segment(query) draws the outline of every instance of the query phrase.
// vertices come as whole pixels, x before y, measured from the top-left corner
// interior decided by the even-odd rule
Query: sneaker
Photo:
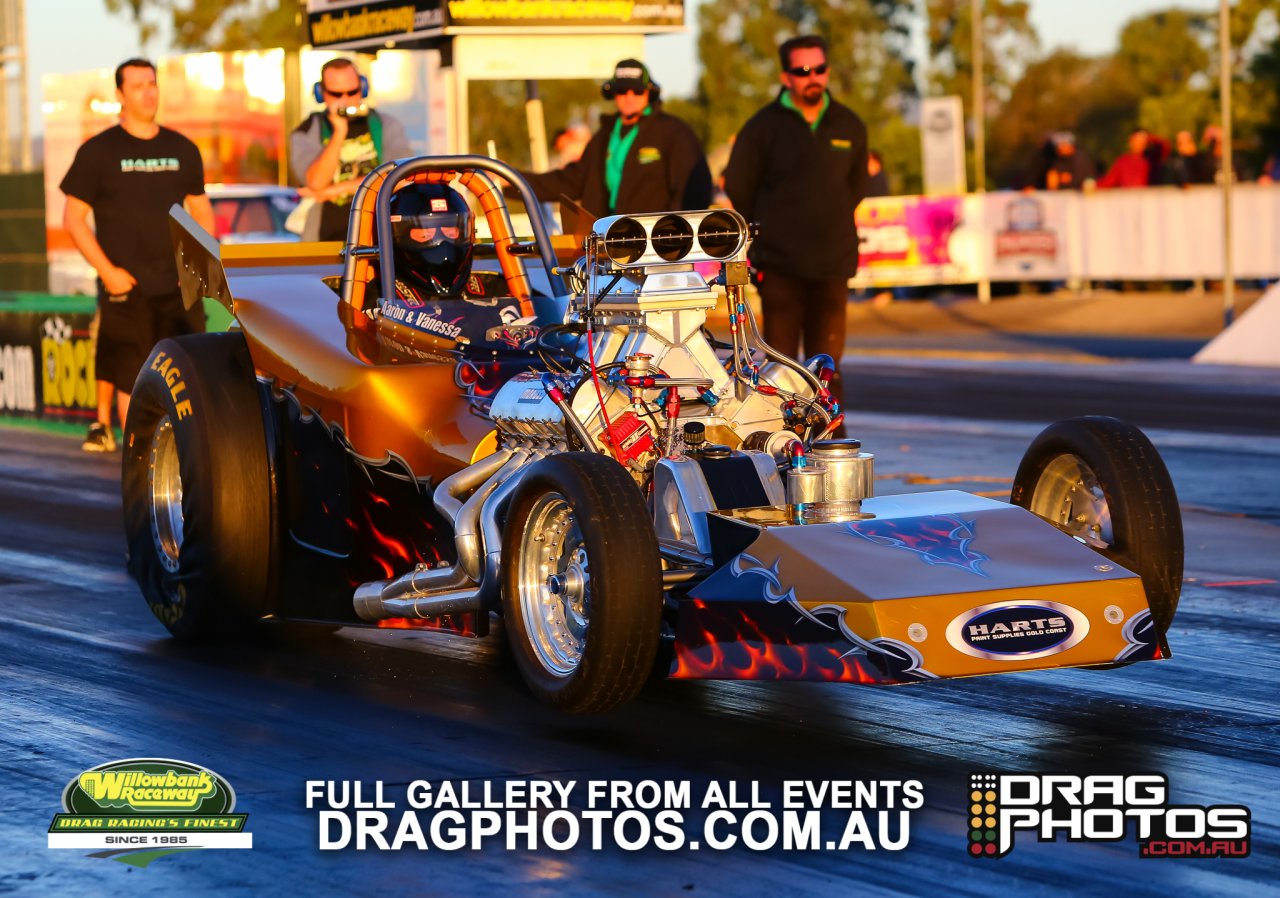
[[[82,446],[83,450],[89,452],[114,452],[117,447],[114,436],[110,428],[100,422],[96,422],[90,426]]]

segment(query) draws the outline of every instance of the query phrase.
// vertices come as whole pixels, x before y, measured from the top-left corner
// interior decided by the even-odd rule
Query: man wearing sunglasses
[[[842,401],[839,367],[845,340],[848,279],[857,272],[858,240],[853,211],[866,194],[868,176],[868,143],[866,126],[854,112],[831,97],[828,88],[829,74],[828,47],[822,36],[793,37],[779,47],[782,89],[776,99],[756,113],[738,133],[724,177],[725,190],[735,209],[761,227],[749,253],[761,296],[765,341],[784,353],[798,357],[802,339],[806,357],[826,353],[837,363],[831,391]]]
[[[324,109],[309,116],[290,135],[290,156],[295,178],[300,180],[304,195],[313,198],[318,205],[318,231],[305,235],[320,240],[345,240],[351,198],[363,177],[384,161],[413,155],[403,127],[394,117],[370,110],[367,105],[368,83],[350,59],[338,57],[325,63],[314,89],[318,101],[323,102]]]
[[[618,115],[602,117],[600,127],[576,161],[558,170],[538,174],[523,173],[537,195],[544,201],[556,201],[563,195],[580,203],[588,212],[598,216],[707,208],[711,199],[711,179],[703,147],[692,129],[684,121],[661,110],[660,87],[652,81],[646,66],[638,60],[626,59],[617,64],[612,78],[602,84],[602,96],[614,102]]]

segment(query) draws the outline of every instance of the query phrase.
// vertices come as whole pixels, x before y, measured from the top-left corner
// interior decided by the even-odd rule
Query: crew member
[[[203,307],[184,308],[168,223],[169,207],[178,202],[211,234],[214,228],[213,210],[205,192],[202,160],[197,146],[181,134],[157,124],[158,90],[155,66],[147,60],[134,58],[121,63],[115,71],[116,96],[121,108],[120,123],[92,137],[81,146],[59,187],[66,196],[63,224],[79,251],[98,274],[98,324],[94,361],[97,395],[97,420],[91,426],[82,447],[87,451],[108,452],[117,448],[111,426],[112,393],[116,394],[119,417],[124,424],[135,379],[153,345],[163,338],[204,331]],[[95,221],[93,229],[87,222],[91,210]]]
[[[368,82],[349,58],[337,57],[325,63],[318,82],[313,87],[316,101],[324,104],[324,110],[312,113],[290,134],[290,159],[295,176],[301,179],[303,195],[312,197],[319,205],[317,238],[321,240],[342,240],[346,237],[351,199],[362,179],[384,161],[413,155],[403,127],[394,117],[369,109],[366,102],[369,91]]]
[[[868,175],[868,131],[859,116],[830,96],[827,43],[821,36],[799,36],[782,43],[780,50],[782,89],[775,100],[758,111],[738,133],[725,174],[725,190],[735,209],[761,227],[749,255],[756,273],[762,305],[765,341],[788,356],[798,356],[802,334],[805,355],[828,354],[836,363],[831,389],[837,401],[842,401],[839,366],[845,342],[848,283],[858,266],[858,238],[853,211],[866,194]]]
[[[540,174],[522,173],[542,201],[557,201],[562,194],[577,202],[593,215],[632,214],[707,208],[711,199],[711,179],[703,147],[692,129],[682,120],[661,110],[660,86],[653,82],[646,67],[635,59],[619,61],[611,79],[603,83],[602,96],[613,101],[618,114],[602,118],[600,128],[586,145],[579,160],[556,170]]]

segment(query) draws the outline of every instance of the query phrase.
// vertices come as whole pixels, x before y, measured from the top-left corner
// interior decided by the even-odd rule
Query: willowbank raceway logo
[[[252,834],[244,831],[247,814],[235,814],[235,792],[225,779],[207,768],[177,760],[142,758],[110,762],[81,773],[65,787],[62,797],[63,812],[55,815],[48,832],[49,849],[89,849],[93,857],[109,858],[143,868],[165,854],[211,848],[252,848]]]
[[[975,858],[1000,858],[1012,851],[1019,831],[1042,842],[1119,842],[1135,837],[1140,858],[1244,858],[1250,854],[1251,811],[1244,805],[1170,805],[1167,777],[1159,773],[1128,775],[1072,775],[976,773],[970,776],[967,850]]]

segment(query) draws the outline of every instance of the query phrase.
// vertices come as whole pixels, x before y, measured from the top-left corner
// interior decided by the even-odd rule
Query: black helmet
[[[457,296],[462,294],[471,271],[474,218],[464,198],[449,185],[438,183],[413,183],[396,192],[390,202],[396,278],[430,295],[439,296]]]

